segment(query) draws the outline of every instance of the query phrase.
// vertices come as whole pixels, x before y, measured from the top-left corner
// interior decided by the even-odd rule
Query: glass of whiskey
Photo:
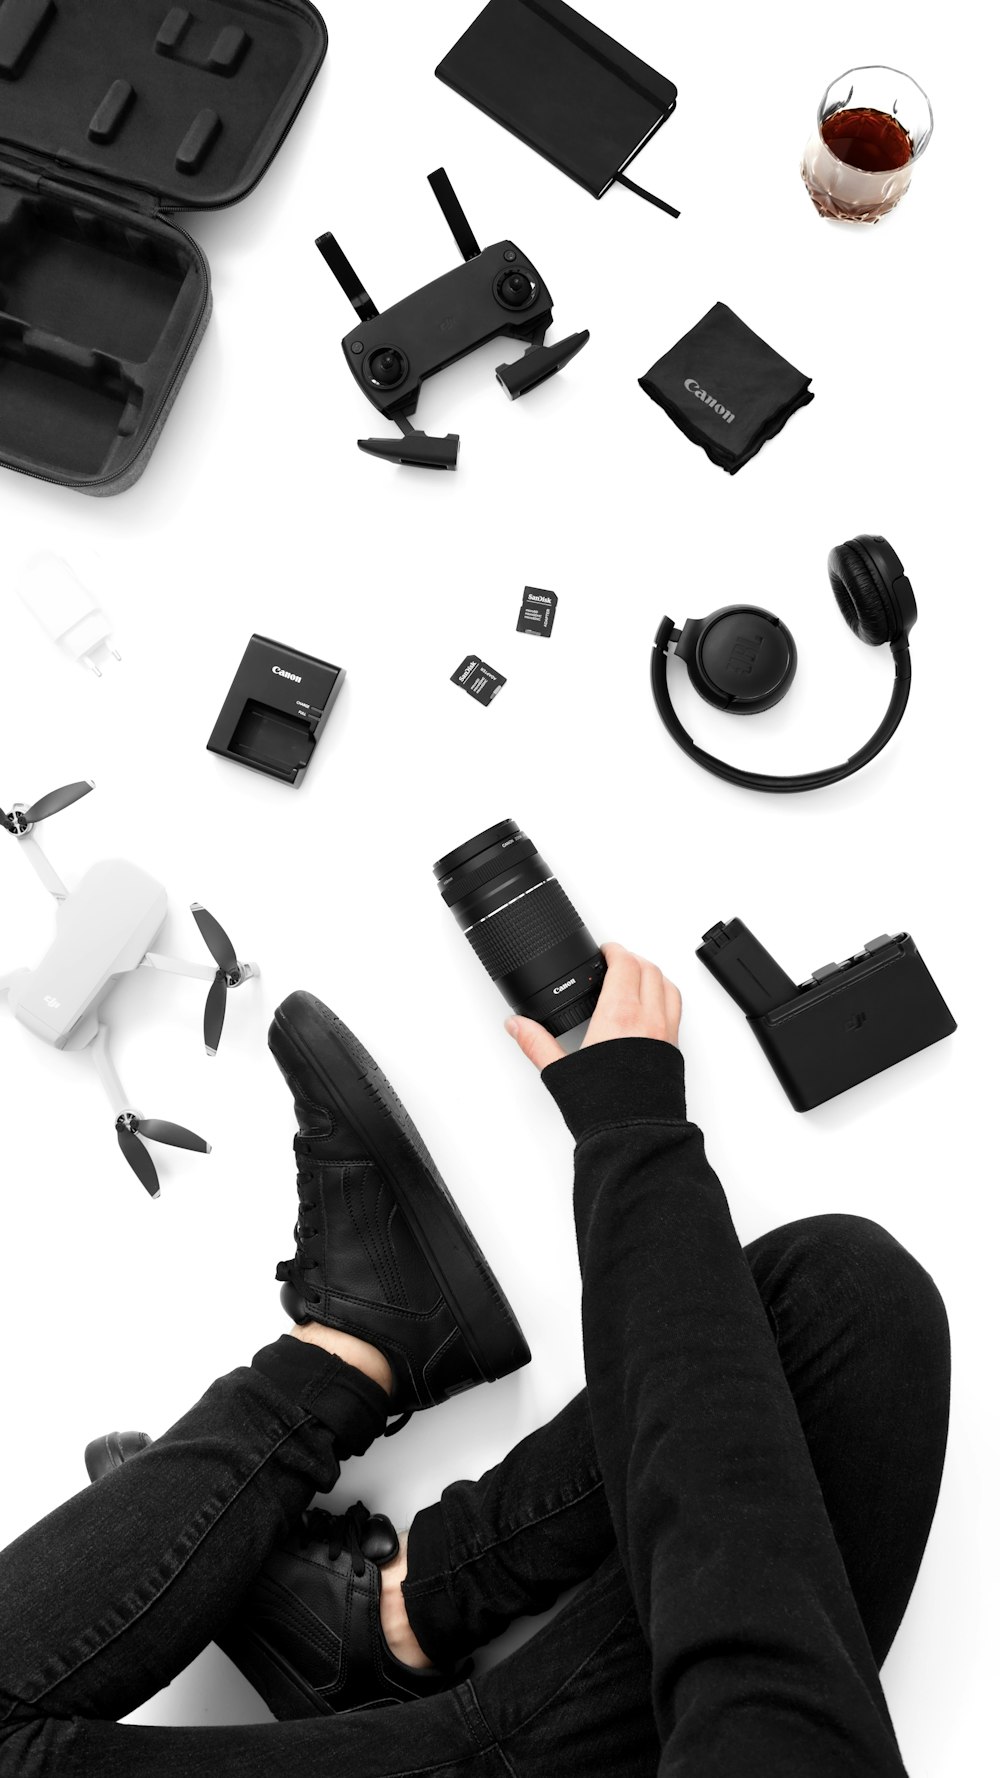
[[[927,146],[934,126],[929,99],[916,82],[902,72],[879,65],[848,70],[827,87],[818,109],[815,131],[804,151],[801,173],[816,210],[824,217],[874,223],[896,206],[909,187],[914,165]]]

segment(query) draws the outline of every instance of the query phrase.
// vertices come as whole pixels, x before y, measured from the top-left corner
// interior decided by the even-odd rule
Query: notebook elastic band
[[[628,178],[621,171],[615,174],[616,180],[628,190],[676,219],[680,217],[680,212],[665,201],[646,190]]]

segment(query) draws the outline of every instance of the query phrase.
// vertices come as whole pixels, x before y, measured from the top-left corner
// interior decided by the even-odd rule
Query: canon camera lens
[[[482,963],[514,1011],[541,1022],[552,1035],[564,1033],[591,1017],[607,967],[592,935],[536,847],[513,821],[506,820],[479,834],[437,862],[434,869],[441,895]]]

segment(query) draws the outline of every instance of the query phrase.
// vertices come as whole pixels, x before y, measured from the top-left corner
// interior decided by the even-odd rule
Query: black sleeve
[[[591,1416],[618,1546],[653,1662],[653,1703],[664,1751],[661,1774],[687,1778],[846,1778],[846,1774],[900,1774],[903,1770],[876,1669],[827,1514],[771,1330],[700,1131],[686,1119],[683,1058],[675,1047],[643,1038],[593,1045],[547,1067],[542,1076],[576,1140],[575,1208],[583,1285],[583,1330]]]

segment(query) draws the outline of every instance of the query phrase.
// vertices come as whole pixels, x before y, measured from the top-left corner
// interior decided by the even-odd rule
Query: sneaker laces
[[[326,1541],[329,1556],[332,1561],[337,1560],[346,1550],[350,1556],[353,1572],[360,1579],[365,1573],[367,1559],[362,1548],[362,1540],[371,1516],[364,1504],[358,1500],[344,1515],[335,1515],[322,1508],[314,1507],[305,1513],[300,1524],[300,1542],[303,1548],[308,1544]]]
[[[275,1277],[280,1282],[290,1282],[297,1285],[302,1274],[317,1270],[318,1260],[307,1253],[306,1248],[322,1231],[308,1220],[309,1214],[316,1211],[317,1206],[315,1200],[305,1196],[302,1189],[312,1176],[305,1174],[300,1185],[299,1212],[294,1231],[294,1237],[296,1250],[294,1259],[277,1263]]]
[[[298,1257],[302,1259],[304,1247],[320,1233],[320,1229],[307,1220],[309,1213],[314,1212],[317,1207],[315,1200],[304,1196],[300,1185],[299,1202],[299,1212],[294,1231],[294,1235]],[[311,1176],[307,1174],[303,1179],[303,1186],[309,1181]]]

